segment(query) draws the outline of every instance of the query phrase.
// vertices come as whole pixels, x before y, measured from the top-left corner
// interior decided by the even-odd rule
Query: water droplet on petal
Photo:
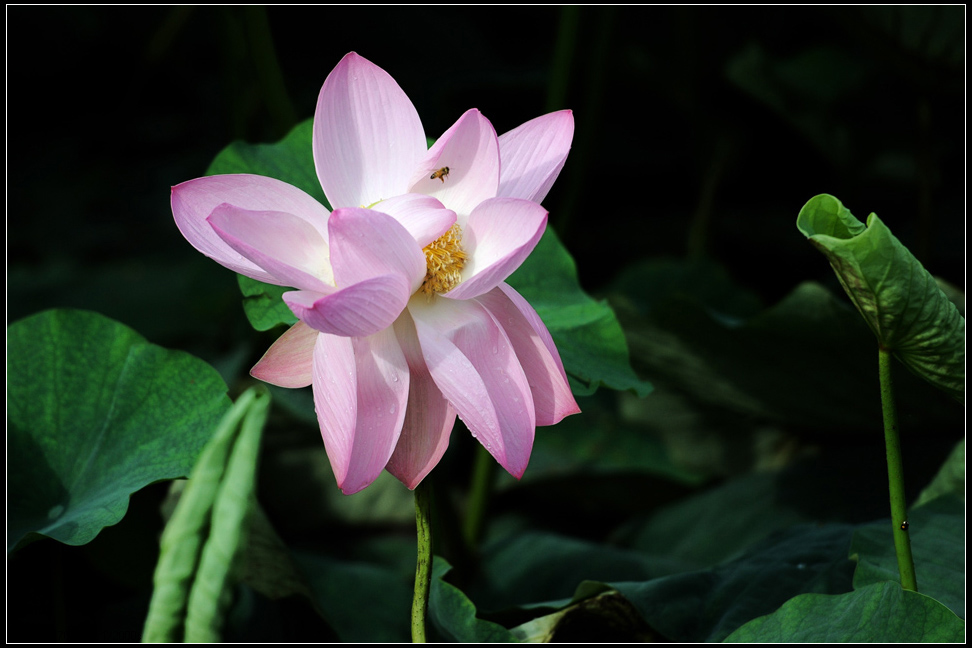
[[[52,520],[59,517],[63,514],[65,510],[65,506],[62,504],[57,504],[49,509],[47,516],[49,520]]]

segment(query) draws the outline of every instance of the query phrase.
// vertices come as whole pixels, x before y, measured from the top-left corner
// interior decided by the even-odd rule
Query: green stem
[[[908,530],[906,500],[904,487],[903,468],[898,431],[896,408],[893,393],[893,386],[891,372],[891,352],[882,346],[879,350],[879,367],[880,385],[886,442],[893,538],[897,557],[901,584],[904,589],[917,591],[917,583]]]
[[[432,539],[431,516],[431,480],[427,478],[414,489],[416,516],[417,538],[417,552],[416,573],[411,618],[412,639],[413,643],[426,643],[426,620],[432,572]]]

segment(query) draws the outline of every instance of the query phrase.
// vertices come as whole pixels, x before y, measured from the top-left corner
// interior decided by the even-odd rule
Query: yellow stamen
[[[467,257],[461,246],[462,231],[458,224],[454,224],[450,229],[423,249],[427,262],[427,273],[420,290],[430,296],[436,293],[445,293],[455,287],[461,280],[461,271]]]

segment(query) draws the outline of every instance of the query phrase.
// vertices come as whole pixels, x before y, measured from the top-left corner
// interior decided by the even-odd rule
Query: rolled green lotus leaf
[[[171,642],[184,640],[189,641],[218,641],[224,611],[230,597],[228,588],[234,567],[234,559],[241,549],[246,516],[250,508],[255,479],[258,447],[269,405],[269,394],[261,387],[246,391],[225,415],[212,439],[201,454],[177,506],[162,535],[160,557],[154,577],[154,591],[142,638],[142,642]]]
[[[801,209],[796,226],[829,260],[845,290],[883,347],[889,350],[917,375],[964,403],[964,319],[938,286],[935,280],[874,213],[869,216],[866,225],[857,220],[835,197],[824,194],[813,198]]]

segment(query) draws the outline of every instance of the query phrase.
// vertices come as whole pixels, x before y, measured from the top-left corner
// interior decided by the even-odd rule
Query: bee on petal
[[[450,168],[447,166],[439,169],[434,172],[430,177],[431,180],[438,179],[444,183],[445,179],[450,174]]]

